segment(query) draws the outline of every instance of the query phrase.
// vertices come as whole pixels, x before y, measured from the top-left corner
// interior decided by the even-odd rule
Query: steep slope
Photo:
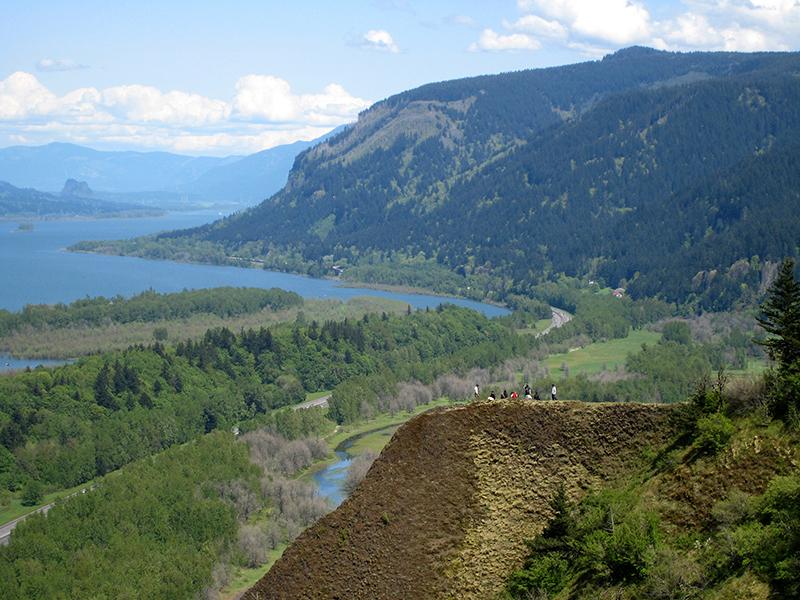
[[[252,600],[271,598],[490,598],[500,591],[510,571],[520,566],[527,552],[524,541],[541,531],[551,515],[549,502],[560,483],[574,497],[625,472],[640,461],[645,450],[663,445],[673,433],[670,407],[650,405],[599,405],[502,401],[426,413],[402,427],[372,467],[366,479],[342,506],[302,534],[268,573],[245,597]]]
[[[358,124],[299,156],[285,189],[260,206],[210,226],[177,234],[220,243],[233,248],[249,242],[263,243],[263,253],[297,251],[310,263],[322,264],[326,257],[353,263],[366,258],[421,254],[463,274],[489,270],[521,285],[557,271],[605,278],[610,285],[652,269],[664,271],[663,259],[704,242],[716,248],[716,236],[740,239],[736,254],[704,251],[678,265],[665,298],[684,301],[699,270],[725,270],[737,259],[758,256],[772,260],[794,253],[800,225],[796,219],[786,225],[781,207],[799,210],[795,140],[800,137],[800,53],[670,53],[632,47],[597,62],[431,84],[381,101],[360,116]],[[786,233],[775,239],[753,234],[753,224],[783,225]],[[631,285],[632,294],[652,293],[653,280]],[[778,176],[768,190],[759,185],[775,170]]]

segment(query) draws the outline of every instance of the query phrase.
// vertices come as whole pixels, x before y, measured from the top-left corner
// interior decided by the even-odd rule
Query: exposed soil
[[[355,599],[490,598],[500,591],[509,572],[522,564],[527,551],[524,542],[542,530],[550,516],[549,500],[562,482],[573,497],[638,465],[646,449],[663,446],[673,434],[670,407],[632,404],[591,404],[513,400],[432,411],[415,418],[399,429],[354,494],[333,512],[302,534],[258,584],[243,596],[247,599]]]

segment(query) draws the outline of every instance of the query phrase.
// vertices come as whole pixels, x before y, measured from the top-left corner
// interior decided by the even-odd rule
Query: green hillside
[[[195,230],[169,233],[121,249],[153,258],[188,252],[199,260],[225,261],[227,257],[259,257],[267,267],[325,274],[334,263],[385,283],[409,283],[407,274],[386,271],[375,277],[375,265],[413,262],[424,281],[456,277],[445,286],[462,293],[475,284],[501,298],[510,290],[520,292],[561,272],[628,287],[634,297],[655,295],[707,309],[726,309],[742,296],[750,301],[761,287],[764,265],[795,253],[800,224],[794,216],[800,205],[800,159],[796,141],[800,136],[800,55],[796,53],[671,53],[631,47],[596,62],[430,84],[377,103],[351,127],[298,157],[286,188],[257,207]],[[80,246],[108,250],[104,243]]]

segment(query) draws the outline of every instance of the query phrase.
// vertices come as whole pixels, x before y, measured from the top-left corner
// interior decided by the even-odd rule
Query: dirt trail
[[[548,502],[561,482],[574,497],[630,468],[640,460],[644,449],[664,444],[672,435],[670,406],[514,401],[483,403],[425,413],[401,427],[354,494],[338,509],[304,532],[267,574],[244,598],[251,599],[463,598],[472,599],[493,597],[501,588],[508,573],[521,564],[526,553],[524,541],[540,531],[551,516]]]

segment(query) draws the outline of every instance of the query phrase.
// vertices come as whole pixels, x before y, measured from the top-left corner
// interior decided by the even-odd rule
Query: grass
[[[233,600],[238,597],[244,591],[248,590],[258,582],[269,570],[272,566],[280,557],[288,545],[283,544],[267,553],[267,560],[265,564],[258,567],[250,568],[241,567],[236,569],[230,582],[220,592],[222,600]]]
[[[551,319],[541,319],[536,322],[533,327],[523,328],[517,330],[518,334],[529,335],[533,335],[542,331],[548,327],[551,323]]]
[[[728,376],[735,377],[744,377],[752,375],[761,375],[769,366],[767,360],[763,359],[752,359],[748,361],[747,366],[743,369],[731,369],[724,371]]]
[[[367,434],[355,441],[352,445],[348,447],[347,452],[352,455],[357,456],[369,451],[378,455],[390,440],[401,424],[397,424]]]
[[[545,364],[551,373],[559,372],[565,363],[568,367],[570,376],[582,373],[589,375],[598,373],[604,370],[613,370],[618,366],[624,366],[627,355],[639,350],[644,343],[655,344],[660,338],[662,334],[645,330],[634,330],[625,338],[612,340],[604,342],[595,342],[582,348],[559,354],[552,355],[546,359]]]
[[[306,401],[311,401],[331,394],[331,390],[324,390],[326,391],[310,392],[306,394]]]
[[[444,397],[426,404],[421,405],[412,411],[403,411],[393,415],[385,413],[369,420],[350,425],[338,426],[334,432],[325,438],[330,448],[333,449],[343,442],[353,437],[362,436],[347,452],[356,457],[368,449],[379,452],[391,438],[391,434],[386,435],[386,430],[391,427],[396,428],[415,416],[433,408],[452,406],[454,402]],[[329,458],[315,463],[297,476],[304,481],[311,481],[314,474],[332,464],[339,459],[332,453]]]

